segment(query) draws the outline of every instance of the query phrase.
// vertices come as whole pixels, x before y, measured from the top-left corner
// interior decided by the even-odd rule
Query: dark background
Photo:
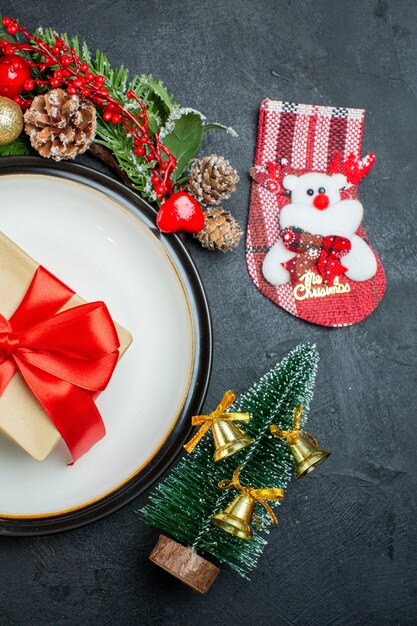
[[[180,103],[202,110],[210,120],[233,126],[240,136],[236,139],[222,133],[209,135],[202,153],[218,152],[229,158],[242,175],[238,191],[226,205],[246,225],[249,199],[248,171],[254,155],[258,107],[263,98],[367,108],[363,151],[375,150],[378,160],[373,172],[361,185],[367,233],[387,269],[387,292],[379,308],[361,324],[338,331],[317,327],[298,320],[272,304],[257,291],[247,274],[243,245],[232,255],[213,255],[189,241],[189,249],[201,273],[212,309],[215,346],[213,376],[205,407],[210,409],[229,386],[241,392],[300,341],[315,341],[322,354],[309,428],[333,454],[329,461],[311,476],[290,486],[281,514],[281,528],[273,533],[250,584],[225,568],[207,597],[199,596],[147,562],[158,533],[140,523],[134,511],[147,500],[145,495],[117,513],[88,527],[56,536],[0,540],[0,625],[8,625],[213,624],[235,625],[270,624],[299,626],[417,624],[416,514],[417,459],[415,366],[416,314],[416,284],[415,247],[417,139],[417,5],[416,1],[336,0],[305,1],[201,0],[30,1],[1,1],[1,12],[18,18],[30,28],[48,25],[86,39],[91,47],[107,52],[113,65],[124,63],[134,72],[152,73],[162,79]],[[86,157],[79,160],[104,169]]]

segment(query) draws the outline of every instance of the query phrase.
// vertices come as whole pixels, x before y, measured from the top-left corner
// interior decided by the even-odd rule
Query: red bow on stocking
[[[104,302],[89,303],[59,312],[75,293],[43,268],[39,267],[20,305],[9,320],[0,315],[0,397],[18,369],[26,383],[47,413],[67,444],[74,462],[105,435],[105,428],[93,397],[107,386],[117,362],[119,343],[117,332]]]
[[[343,274],[348,270],[338,261],[349,252],[351,248],[351,244],[350,240],[344,237],[335,235],[324,236],[314,235],[300,228],[294,227],[289,227],[284,230],[282,239],[285,247],[291,251],[297,253],[295,257],[282,264],[285,268],[298,277],[302,276],[308,270],[316,269],[321,276],[324,283],[332,285],[336,276]]]

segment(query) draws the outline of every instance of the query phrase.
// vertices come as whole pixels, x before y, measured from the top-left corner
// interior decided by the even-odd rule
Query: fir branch
[[[37,153],[32,149],[29,139],[26,135],[22,135],[9,144],[0,146],[0,157],[7,156],[13,156],[32,155]]]
[[[304,417],[307,413],[312,395],[318,360],[318,354],[314,346],[300,345],[235,402],[230,410],[240,412],[251,412],[252,418],[244,428],[254,442],[251,446],[217,463],[213,463],[213,443],[208,435],[188,458],[183,458],[167,477],[150,495],[149,502],[139,513],[145,522],[166,532],[184,544],[211,554],[246,578],[254,567],[266,544],[265,536],[254,529],[254,539],[249,542],[238,539],[211,524],[212,516],[222,510],[237,494],[218,489],[218,482],[223,479],[230,479],[237,465],[242,464],[240,476],[242,484],[256,487],[286,487],[293,474],[293,466],[287,444],[270,436],[269,425],[277,422],[284,430],[291,426],[293,408],[300,404],[304,406]],[[270,526],[270,520],[263,508],[258,506],[257,514],[263,526]]]
[[[65,33],[58,36],[74,49],[82,61],[86,61],[94,73],[103,75],[110,95],[128,108],[133,108],[132,113],[137,112],[137,104],[126,98],[126,92],[131,89],[146,106],[151,134],[166,134],[171,117],[181,111],[177,118],[187,114],[192,110],[186,109],[182,111],[160,81],[155,80],[151,75],[136,75],[130,78],[128,69],[123,66],[113,69],[107,56],[99,51],[92,55],[86,42],[80,43],[77,37],[70,38]],[[96,141],[111,150],[120,166],[131,180],[133,187],[149,200],[153,201],[157,199],[151,183],[152,163],[145,163],[143,158],[135,154],[132,138],[118,125],[106,123],[98,110],[97,136]],[[178,159],[182,160],[173,180],[177,183],[194,158],[201,144],[204,132],[182,134],[180,138],[176,137],[173,154]],[[40,29],[35,33],[46,43],[54,45],[56,32],[50,28]],[[200,118],[203,131],[213,128],[229,129],[219,124],[205,125],[202,113],[196,112]]]
[[[135,75],[130,78],[128,69],[123,66],[112,68],[107,56],[99,51],[92,55],[86,42],[80,42],[77,36],[71,38],[64,32],[58,36],[75,50],[80,59],[88,63],[92,73],[104,75],[110,95],[127,109],[132,109],[133,114],[138,113],[137,104],[127,98],[126,93],[130,89],[146,105],[149,124],[150,135],[169,133],[170,119],[178,119],[182,115],[187,115],[193,110],[187,109],[182,110],[160,81],[155,80],[151,75]],[[108,124],[103,120],[102,113],[98,110],[97,135],[96,141],[111,150],[120,166],[132,182],[132,186],[146,198],[152,201],[157,200],[151,181],[152,171],[152,163],[146,163],[143,157],[136,155],[131,138],[116,124]],[[201,129],[195,125],[195,132],[178,134],[170,141],[174,143],[177,154],[173,153],[174,157],[181,162],[172,180],[179,185],[183,179],[184,172],[188,169],[200,146],[206,131],[213,129],[220,129],[235,132],[220,124],[205,124],[205,118],[201,113],[193,111],[201,119]],[[57,33],[51,28],[38,28],[35,34],[50,46],[54,46]],[[2,26],[0,14],[0,38],[15,43],[19,41],[19,33],[15,36],[9,35]],[[21,51],[21,55],[33,61],[41,61],[42,57],[31,52]],[[0,154],[12,154],[14,149],[24,150],[24,142],[20,146],[16,145],[8,151],[0,151]],[[42,78],[38,68],[32,67],[33,78]],[[43,93],[47,88],[37,86],[36,92]]]

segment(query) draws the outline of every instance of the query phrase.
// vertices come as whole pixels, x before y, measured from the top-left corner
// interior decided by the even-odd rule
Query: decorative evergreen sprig
[[[172,184],[179,184],[183,181],[184,175],[200,146],[204,135],[208,130],[219,129],[235,132],[220,124],[206,124],[204,116],[197,111],[180,107],[160,82],[155,80],[150,75],[134,76],[130,80],[128,70],[123,66],[115,69],[111,67],[107,56],[101,52],[91,53],[86,42],[80,43],[77,37],[69,38],[67,34],[58,35],[51,28],[37,30],[33,35],[49,46],[55,46],[57,37],[85,63],[93,74],[104,77],[105,85],[110,97],[118,102],[135,116],[139,116],[142,112],[138,100],[144,104],[149,122],[149,137],[159,137],[178,162],[175,171],[169,176]],[[126,132],[122,125],[105,120],[105,111],[98,109],[98,117],[96,141],[109,149],[114,155],[120,166],[130,179],[134,188],[151,201],[158,201],[152,180],[154,161],[147,161],[144,156],[139,154],[132,135]],[[28,141],[23,136],[17,140],[17,145],[0,146],[0,157],[15,154],[33,153]],[[19,33],[9,33],[0,25],[0,39],[19,44]],[[42,85],[42,68],[34,66],[32,70],[33,77],[41,82],[34,88],[40,93],[49,87]],[[42,61],[32,52],[22,49],[18,53],[35,63]],[[132,99],[126,96],[131,91]]]
[[[295,406],[302,405],[306,416],[312,395],[318,361],[318,352],[313,345],[300,345],[255,384],[234,403],[230,410],[236,412],[250,412],[253,418],[245,426],[245,431],[255,441],[252,445],[217,463],[213,462],[213,442],[206,436],[189,457],[183,458],[150,495],[149,502],[139,513],[145,522],[167,533],[185,545],[211,554],[246,578],[257,562],[267,542],[263,534],[255,529],[253,541],[244,541],[224,532],[211,523],[212,516],[222,510],[234,496],[218,488],[219,481],[231,478],[236,467],[241,464],[240,478],[242,483],[256,488],[273,487],[285,488],[293,474],[293,465],[286,443],[270,436],[269,426],[275,422],[285,429],[290,428],[292,423],[292,412]],[[271,523],[268,515],[262,507],[258,507],[257,515],[263,526],[268,527]]]

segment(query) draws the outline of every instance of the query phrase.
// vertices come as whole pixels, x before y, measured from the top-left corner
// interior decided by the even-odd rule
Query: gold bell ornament
[[[222,400],[215,410],[208,415],[200,415],[192,417],[192,426],[201,426],[196,434],[184,447],[190,454],[211,426],[215,446],[214,461],[219,461],[235,453],[249,445],[254,441],[250,438],[233,422],[238,421],[248,422],[251,417],[249,413],[242,413],[224,412],[231,406],[235,400],[236,396],[234,392],[229,389],[224,395]]]
[[[258,503],[263,506],[274,524],[279,524],[275,514],[270,506],[266,501],[278,501],[284,499],[284,490],[281,488],[265,488],[257,489],[247,486],[242,486],[239,480],[239,473],[242,466],[240,465],[234,472],[232,480],[224,480],[218,483],[219,488],[226,490],[234,488],[240,492],[223,512],[218,513],[212,517],[212,523],[230,534],[241,539],[247,540],[251,540],[253,536],[251,525],[253,515],[258,526],[261,529],[262,527],[255,513],[255,504]]]
[[[271,425],[270,430],[273,436],[277,438],[286,440],[293,459],[297,478],[300,478],[310,473],[330,456],[330,452],[321,448],[315,438],[309,433],[300,428],[303,409],[303,406],[296,406],[293,411],[293,418],[292,429],[284,431],[276,425]]]
[[[12,100],[6,97],[0,96],[0,145],[5,145],[10,143],[18,137],[22,131],[23,127],[23,115],[19,106]]]

